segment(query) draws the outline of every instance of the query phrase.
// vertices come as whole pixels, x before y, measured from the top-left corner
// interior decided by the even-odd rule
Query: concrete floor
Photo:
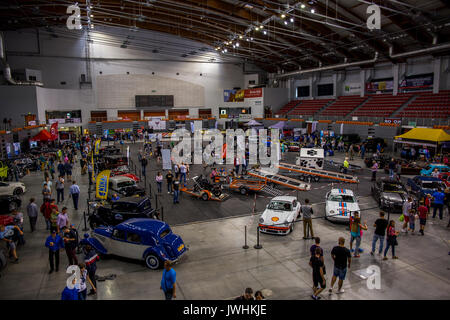
[[[200,300],[219,299],[230,299],[241,294],[246,286],[257,290],[265,289],[267,299],[310,299],[312,283],[309,261],[309,249],[314,240],[303,240],[302,225],[297,225],[292,234],[285,237],[261,234],[260,239],[263,248],[259,250],[252,248],[256,241],[256,230],[259,214],[271,198],[263,195],[257,195],[256,213],[252,214],[253,196],[242,196],[236,193],[223,203],[205,202],[183,195],[180,204],[175,207],[171,204],[171,196],[164,192],[160,198],[165,214],[165,219],[183,239],[190,249],[180,263],[176,265],[178,289],[177,299],[196,299]],[[424,237],[417,235],[400,235],[397,250],[398,260],[381,261],[381,257],[369,255],[374,222],[378,215],[376,204],[370,195],[370,178],[367,169],[359,173],[361,185],[340,185],[354,190],[359,197],[360,206],[363,210],[363,220],[367,220],[369,231],[365,232],[361,246],[365,250],[359,259],[355,259],[344,283],[345,294],[323,294],[323,299],[372,299],[450,299],[450,293],[450,230],[446,228],[449,216],[446,210],[444,220],[429,219]],[[43,244],[47,235],[44,218],[38,217],[38,231],[30,234],[28,221],[25,219],[25,231],[26,245],[18,248],[20,264],[8,264],[0,279],[0,299],[59,299],[67,277],[63,270],[69,261],[62,251],[60,271],[49,275],[48,253]],[[159,287],[162,272],[149,270],[140,262],[111,257],[98,262],[97,274],[101,276],[116,274],[116,279],[98,282],[98,294],[89,299],[164,299]],[[321,237],[328,274],[328,287],[333,266],[330,252],[340,236],[350,239],[345,225],[334,224],[323,219],[317,219],[313,221],[315,235]],[[331,187],[330,182],[313,183],[313,190],[299,193],[300,202],[309,197],[314,206],[317,217],[324,216],[324,195]],[[40,192],[43,174],[33,173],[23,179],[29,189],[23,197],[24,208],[31,196],[35,196],[41,204]],[[370,264],[381,268],[381,290],[368,290],[365,280],[360,276]],[[80,199],[81,206],[77,212],[73,210],[72,202],[66,200],[63,205],[68,206],[70,219],[82,233],[82,214],[85,209],[86,191]],[[81,176],[78,167],[73,173],[82,190],[87,190],[87,176]],[[154,179],[154,175],[160,168],[152,160],[147,173],[149,181]],[[245,225],[248,230],[248,250],[243,250]],[[134,159],[140,144],[130,145]],[[192,176],[203,169],[192,167]],[[342,161],[342,155],[336,155],[335,162]],[[293,162],[294,154],[289,154],[288,161]],[[361,159],[352,162],[361,165]]]

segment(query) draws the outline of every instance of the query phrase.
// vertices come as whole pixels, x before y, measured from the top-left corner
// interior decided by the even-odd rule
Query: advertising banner
[[[155,130],[165,130],[166,128],[166,121],[163,120],[159,117],[152,117],[150,121],[148,123],[149,128]]]
[[[433,81],[434,77],[433,73],[429,73],[431,74],[427,74],[410,76],[405,77],[405,79],[401,81],[399,86],[401,90],[419,90],[433,87]]]
[[[361,92],[361,84],[359,83],[348,83],[344,84],[344,92],[350,94],[357,94]]]
[[[99,200],[100,199],[106,200],[107,199],[109,180],[111,170],[106,170],[101,172],[100,172],[96,180],[96,196]]]
[[[401,118],[385,118],[384,121],[384,123],[393,124],[399,124],[400,126],[401,122]]]
[[[56,122],[57,123],[53,123],[50,128],[51,140],[56,140],[58,137],[58,123]]]
[[[100,147],[101,139],[99,139],[95,141],[94,149],[95,155],[99,155],[99,151]]]
[[[366,91],[370,93],[383,92],[392,92],[393,90],[393,79],[388,79],[386,80],[375,80],[366,84]]]
[[[263,92],[262,88],[258,88],[254,89],[248,89],[244,90],[244,97],[245,99],[252,98],[262,98],[263,96]]]

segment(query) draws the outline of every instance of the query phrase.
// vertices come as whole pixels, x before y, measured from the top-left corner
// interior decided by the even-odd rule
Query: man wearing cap
[[[237,300],[248,300],[246,301],[254,300],[253,293],[253,292],[252,288],[246,288],[244,293],[245,294],[234,299]]]
[[[59,266],[59,250],[63,248],[64,248],[64,243],[61,237],[57,234],[56,229],[53,229],[51,234],[46,240],[45,245],[49,250],[49,255],[50,269],[49,274],[51,274],[55,269],[55,262],[56,264],[56,272],[58,272]]]

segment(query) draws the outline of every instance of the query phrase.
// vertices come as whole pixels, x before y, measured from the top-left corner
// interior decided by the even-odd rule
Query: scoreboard
[[[163,107],[174,107],[174,96],[172,95],[137,95],[135,96],[136,108],[142,108]]]

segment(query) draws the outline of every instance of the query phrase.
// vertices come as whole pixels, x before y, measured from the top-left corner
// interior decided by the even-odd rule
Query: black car
[[[360,136],[357,134],[344,134],[340,137],[342,137],[342,141],[343,141],[345,145],[358,144],[361,140]]]
[[[414,206],[416,203],[415,197],[411,196],[408,192],[404,184],[398,181],[387,178],[382,178],[375,181],[371,188],[371,191],[374,198],[378,203],[380,209],[392,212],[402,212],[403,203],[407,200],[410,195],[413,199]]]
[[[376,152],[378,143],[380,144],[381,148],[381,152],[384,152],[384,149],[386,146],[387,145],[384,139],[376,137],[372,138],[365,139],[363,143],[365,144],[366,152]]]
[[[122,153],[120,148],[119,148],[115,146],[107,146],[105,147],[100,149],[99,152],[100,155],[120,155]]]
[[[128,160],[126,156],[120,155],[107,155],[109,156],[105,156],[99,157],[97,164],[100,171],[106,170],[110,170],[128,164]]]
[[[22,201],[21,200],[18,196],[12,195],[0,195],[0,212],[4,213],[8,213],[14,211],[12,210],[18,209],[21,205]]]
[[[152,206],[149,197],[128,197],[126,198],[122,198],[105,205],[98,205],[88,219],[89,224],[92,230],[99,226],[114,226],[127,220],[134,218],[158,218],[155,210]]]

